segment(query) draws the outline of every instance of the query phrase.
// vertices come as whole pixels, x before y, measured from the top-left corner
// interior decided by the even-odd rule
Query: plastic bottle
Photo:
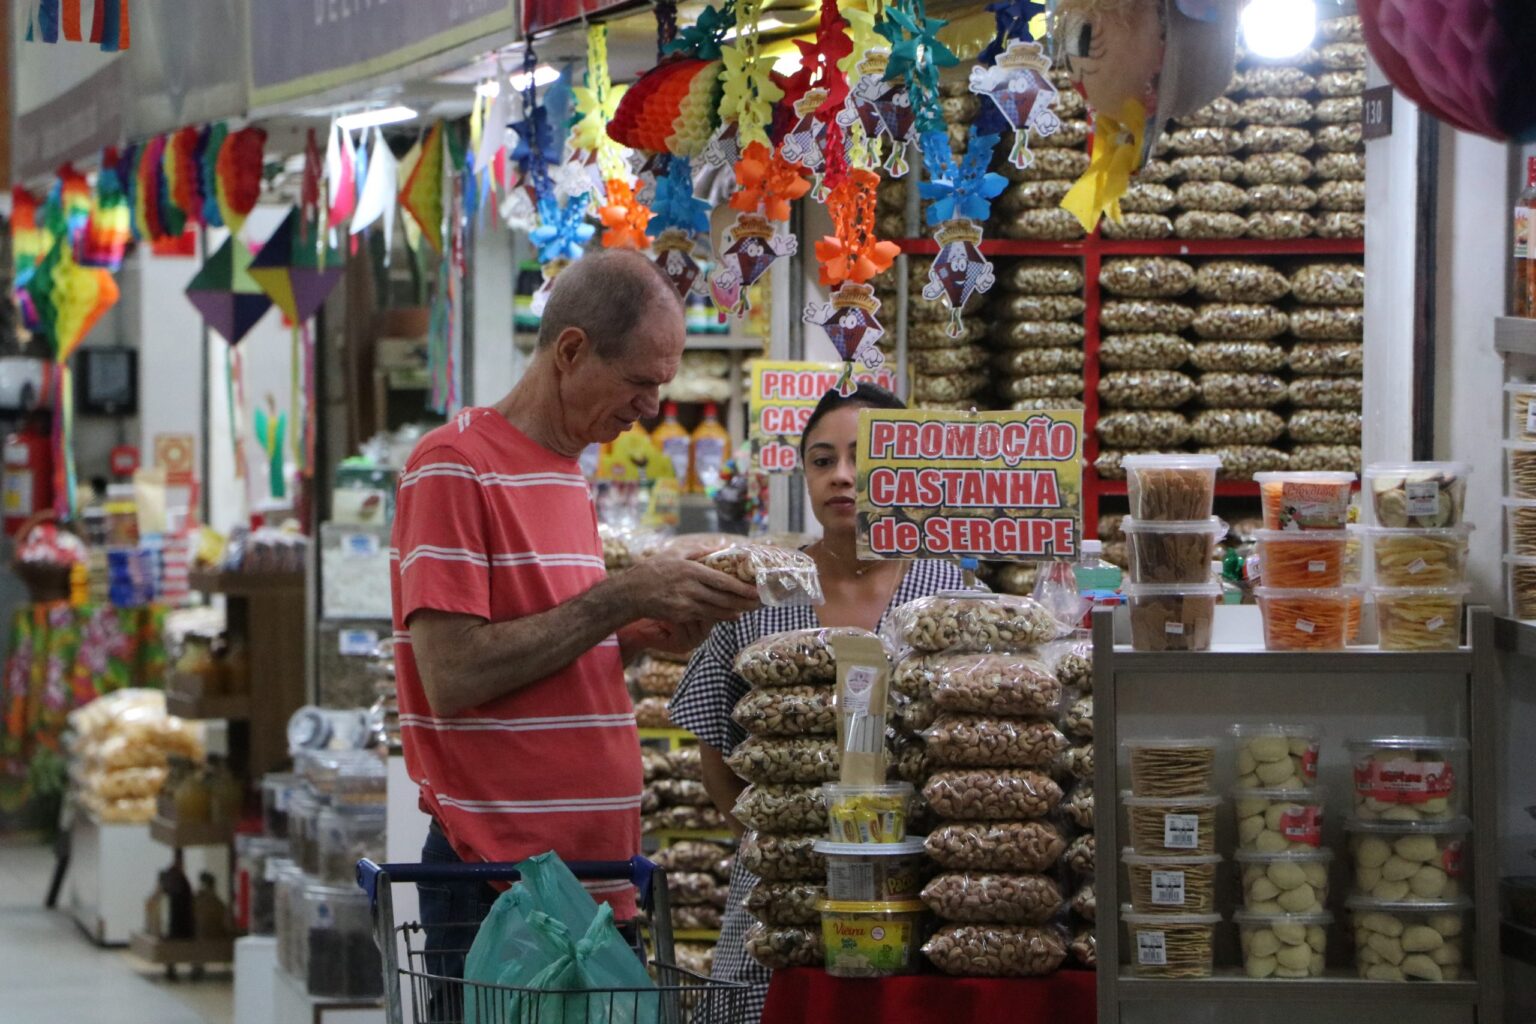
[[[1518,198],[1514,211],[1514,277],[1512,291],[1512,316],[1528,318],[1536,315],[1536,237],[1532,236],[1536,228],[1536,157],[1528,158],[1526,186]]]
[[[1102,555],[1103,546],[1100,540],[1084,539],[1079,546],[1079,557],[1072,569],[1078,591],[1084,597],[1089,598],[1097,603],[1116,600],[1122,577],[1121,570],[1116,566],[1103,560]]]
[[[690,453],[690,442],[688,433],[678,420],[678,410],[675,402],[667,402],[663,407],[663,420],[652,433],[651,438],[653,445],[662,452],[680,486],[689,479]]]
[[[713,493],[718,490],[722,480],[722,470],[731,453],[731,443],[729,434],[719,421],[717,405],[709,403],[704,406],[703,419],[692,435],[692,468],[689,478],[689,491],[693,493]]]

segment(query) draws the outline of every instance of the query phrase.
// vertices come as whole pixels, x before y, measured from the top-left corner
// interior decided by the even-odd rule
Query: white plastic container
[[[1352,868],[1355,893],[1390,902],[1408,903],[1457,899],[1471,892],[1467,871],[1471,822],[1463,817],[1446,822],[1432,823],[1351,820],[1345,824]]]
[[[888,901],[899,902],[919,899],[924,881],[923,868],[926,859],[924,843],[922,839],[909,839],[900,843],[878,844],[851,844],[817,840],[812,849],[826,858],[828,899],[836,901],[871,902]]]
[[[1238,830],[1238,850],[1265,853],[1277,853],[1287,850],[1317,848],[1321,845],[1326,792],[1325,787],[1318,786],[1308,789],[1233,789],[1232,794]]]
[[[1387,981],[1454,981],[1463,978],[1470,965],[1472,925],[1471,917],[1472,903],[1468,898],[1434,903],[1411,904],[1354,896],[1347,901],[1355,942],[1355,961],[1360,978]]]
[[[1325,531],[1321,530],[1291,531],[1266,529],[1255,532],[1257,552],[1261,568],[1261,577],[1265,586],[1280,589],[1334,588],[1345,583],[1345,567],[1349,534],[1346,530]]]
[[[1301,914],[1270,914],[1241,910],[1234,913],[1233,920],[1238,926],[1245,975],[1254,979],[1304,979],[1321,977],[1325,969],[1327,932],[1334,919],[1332,913],[1320,912]]]
[[[1366,497],[1375,525],[1391,527],[1436,528],[1458,525],[1463,521],[1467,480],[1472,468],[1468,462],[1448,462],[1378,463],[1367,467],[1364,474]]]
[[[1129,582],[1136,584],[1200,584],[1210,581],[1210,564],[1216,556],[1217,545],[1228,532],[1227,523],[1213,516],[1206,519],[1190,521],[1140,521],[1127,516],[1120,527],[1126,538]]]
[[[1511,441],[1522,442],[1536,442],[1536,382],[1515,382],[1506,383],[1503,390],[1508,397],[1508,419],[1506,438]]]
[[[1124,456],[1120,464],[1126,475],[1130,516],[1141,521],[1200,520],[1210,516],[1214,502],[1216,475],[1222,464],[1218,456],[1187,454],[1136,454]]]
[[[1375,738],[1348,740],[1345,744],[1353,760],[1354,796],[1354,817],[1367,821],[1448,821],[1460,815],[1463,804],[1469,742],[1464,737],[1388,736]]]
[[[1466,583],[1452,586],[1427,588],[1391,588],[1373,587],[1371,591],[1378,629],[1378,643],[1382,650],[1404,651],[1451,650],[1460,646],[1464,603],[1471,589]]]
[[[1295,531],[1343,529],[1348,522],[1348,512],[1352,490],[1357,475],[1352,472],[1317,471],[1295,472],[1257,472],[1253,477],[1260,489],[1265,528],[1271,530],[1288,530]]]
[[[1122,791],[1121,800],[1127,811],[1132,850],[1136,853],[1151,856],[1205,854],[1215,853],[1216,811],[1221,799],[1216,796],[1178,797],[1138,797]]]
[[[1215,608],[1222,596],[1222,587],[1218,582],[1192,584],[1124,584],[1123,589],[1129,608],[1133,648],[1142,651],[1200,651],[1209,649]]]
[[[1291,914],[1320,912],[1326,908],[1330,886],[1329,874],[1334,855],[1331,849],[1292,850],[1270,854],[1239,850],[1234,857],[1237,864],[1244,908],[1253,913]]]
[[[1206,978],[1212,974],[1214,963],[1214,931],[1221,918],[1220,914],[1138,914],[1128,905],[1122,907],[1122,919],[1128,931],[1131,969],[1136,976],[1172,979]]]
[[[1505,452],[1508,486],[1508,495],[1513,498],[1536,499],[1536,442],[1520,441],[1506,441],[1503,446]]]
[[[1236,772],[1239,787],[1254,789],[1269,787],[1292,788],[1309,788],[1316,784],[1317,767],[1322,729],[1314,724],[1259,723],[1234,725],[1229,729],[1236,741]]]
[[[1523,620],[1536,620],[1536,556],[1524,556],[1506,555],[1503,560],[1505,565],[1510,612],[1513,617]]]
[[[1127,752],[1130,769],[1131,792],[1138,797],[1172,797],[1203,796],[1209,793],[1219,740],[1209,737],[1138,737],[1123,740],[1121,745]]]
[[[1373,584],[1384,587],[1433,587],[1458,585],[1465,579],[1469,547],[1469,536],[1473,528],[1469,523],[1441,529],[1399,529],[1375,527],[1365,529],[1370,543]]]
[[[1157,856],[1138,854],[1130,849],[1124,849],[1120,859],[1126,866],[1131,902],[1136,913],[1209,913],[1215,910],[1216,873],[1223,859],[1217,855],[1173,856]]]
[[[913,786],[905,781],[871,786],[824,783],[822,789],[827,807],[829,826],[828,838],[833,842],[855,844],[897,844],[906,840],[909,807],[913,796]]]

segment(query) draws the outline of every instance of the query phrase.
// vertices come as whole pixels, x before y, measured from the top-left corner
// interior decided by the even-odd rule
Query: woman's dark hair
[[[843,408],[907,409],[907,405],[898,396],[886,389],[874,384],[865,382],[859,384],[856,390],[848,395],[843,395],[835,388],[828,391],[815,407],[802,432],[800,443],[800,456],[803,464],[809,438],[819,422],[828,414]]]

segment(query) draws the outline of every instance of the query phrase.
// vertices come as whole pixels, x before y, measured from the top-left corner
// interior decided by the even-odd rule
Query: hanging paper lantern
[[[266,136],[265,130],[252,126],[229,134],[220,148],[216,162],[217,198],[221,220],[233,232],[237,233],[258,200],[261,192],[263,159]]]
[[[217,164],[219,153],[228,134],[227,126],[220,122],[206,127],[200,135],[197,153],[198,193],[202,200],[201,222],[210,227],[223,227],[224,223],[218,200]]]
[[[21,185],[12,187],[11,246],[18,284],[23,283],[22,277],[30,272],[44,256],[51,243],[38,218],[41,200]]]
[[[134,213],[135,231],[139,237],[153,241],[165,237],[166,233],[160,219],[158,195],[163,177],[162,165],[166,139],[162,136],[156,136],[146,142],[138,154],[138,162],[135,174],[136,183]]]
[[[81,266],[103,268],[114,272],[120,269],[131,234],[131,214],[118,177],[116,152],[109,149],[104,156],[98,176],[90,216],[77,244],[77,261]]]
[[[179,130],[171,136],[167,146],[166,161],[167,178],[171,201],[189,223],[201,223],[203,201],[200,190],[201,167],[197,152],[200,136],[198,129],[189,127]]]
[[[702,152],[713,130],[718,103],[721,62],[690,58],[683,58],[667,62],[645,73],[624,94],[608,127],[609,136],[622,146],[654,153],[668,152],[684,156],[696,156]]]

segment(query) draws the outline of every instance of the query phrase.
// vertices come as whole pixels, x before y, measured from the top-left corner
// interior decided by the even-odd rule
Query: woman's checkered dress
[[[810,607],[763,608],[734,622],[719,624],[692,658],[669,709],[672,722],[696,735],[700,742],[728,755],[749,735],[730,718],[735,705],[752,687],[732,670],[739,651],[758,640],[782,632],[820,627],[815,609]],[[744,948],[745,933],[752,922],[741,902],[757,879],[737,862],[733,868],[720,939],[715,950],[713,976],[718,979],[751,983],[751,991],[737,1014],[717,1014],[702,1024],[757,1024],[761,1016],[771,972],[753,959]],[[881,620],[882,625],[893,610],[910,601],[964,585],[962,570],[944,561],[914,561],[899,584]]]

